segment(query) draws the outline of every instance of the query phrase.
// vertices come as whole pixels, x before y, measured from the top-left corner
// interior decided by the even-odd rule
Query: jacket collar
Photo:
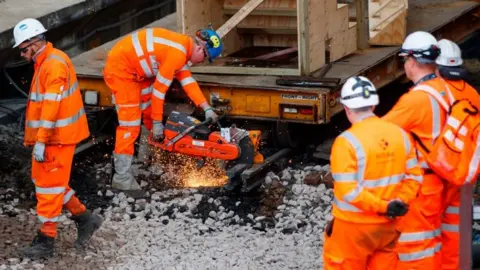
[[[50,55],[53,49],[53,45],[51,42],[47,42],[47,43],[44,49],[36,56],[35,57],[35,68],[37,68],[42,65],[42,64],[48,56],[49,55]]]

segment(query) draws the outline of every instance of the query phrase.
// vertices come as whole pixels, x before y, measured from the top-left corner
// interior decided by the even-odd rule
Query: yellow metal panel
[[[102,79],[95,78],[91,78],[79,77],[78,79],[79,85],[81,90],[93,90],[99,92],[99,105],[97,106],[106,107],[110,107],[114,106],[112,103],[112,99],[111,97],[112,95],[110,90]]]
[[[270,96],[252,95],[247,95],[245,107],[245,111],[251,113],[270,113],[271,108],[270,101]]]

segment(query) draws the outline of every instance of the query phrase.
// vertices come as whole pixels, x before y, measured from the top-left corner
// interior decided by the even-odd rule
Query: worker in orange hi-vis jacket
[[[82,99],[74,68],[68,56],[60,50],[53,48],[52,44],[46,41],[44,34],[47,31],[39,21],[34,19],[26,19],[21,21],[15,26],[13,31],[15,42],[14,48],[18,48],[23,58],[30,62],[34,62],[34,75],[32,81],[27,105],[24,142],[26,146],[33,146],[32,169],[32,181],[34,182],[37,201],[37,215],[42,224],[41,228],[30,246],[20,250],[24,255],[33,258],[51,256],[54,252],[54,241],[57,231],[56,223],[60,217],[63,205],[72,213],[72,219],[76,222],[78,236],[76,242],[76,246],[83,246],[102,222],[100,217],[91,213],[79,200],[69,186],[69,180],[76,144],[87,138],[89,134],[89,130]]]
[[[112,92],[116,106],[119,124],[117,128],[114,154],[115,172],[112,182],[112,187],[132,194],[141,193],[141,188],[132,175],[131,165],[134,152],[134,143],[140,134],[142,118],[146,129],[151,130],[153,139],[158,141],[163,139],[164,126],[163,121],[163,109],[165,96],[174,78],[180,82],[185,92],[193,102],[204,110],[206,118],[211,118],[215,124],[218,117],[206,100],[194,78],[189,70],[189,62],[194,64],[203,62],[206,57],[210,62],[220,55],[224,46],[217,33],[210,29],[199,30],[194,37],[159,28],[150,28],[137,31],[121,40],[113,47],[108,56],[104,69],[104,80]]]
[[[399,55],[403,57],[406,76],[415,84],[398,101],[394,107],[382,118],[399,126],[411,134],[416,134],[422,144],[430,148],[439,135],[446,118],[446,113],[435,98],[421,89],[431,89],[446,97],[445,82],[435,75],[436,66],[435,61],[440,52],[436,38],[428,32],[418,31],[408,35],[403,43]],[[444,188],[443,180],[430,169],[424,157],[420,151],[420,143],[415,145],[420,165],[423,171],[423,182],[418,197],[411,203],[409,212],[401,220],[401,235],[396,248],[399,258],[398,269],[441,269],[441,218],[443,201],[442,196]]]
[[[436,71],[436,75],[444,80],[449,91],[453,96],[453,100],[459,100],[466,99],[470,101],[473,106],[480,110],[480,96],[476,90],[465,81],[468,76],[466,70],[460,66],[463,64],[460,47],[452,41],[445,39],[438,41],[438,45],[441,50],[440,56],[435,60],[438,67]],[[444,203],[441,228],[442,244],[442,270],[454,270],[459,269],[459,259],[460,245],[459,241],[460,209],[460,186],[446,182],[445,184],[444,197]],[[476,164],[472,165],[478,166],[478,158],[471,161]],[[474,178],[467,184],[474,184]],[[474,151],[480,154],[480,148]],[[466,163],[465,166],[472,166]]]
[[[325,228],[325,242],[323,250],[324,269],[349,269],[353,270],[372,269],[396,269],[397,255],[393,249],[400,233],[397,229],[397,219],[408,212],[409,204],[416,196],[422,181],[422,173],[417,160],[412,140],[407,133],[397,126],[374,115],[373,111],[379,100],[375,87],[366,77],[356,76],[348,79],[342,87],[340,100],[344,107],[347,116],[352,126],[336,138],[332,147],[331,158],[331,168],[334,184],[333,218]]]

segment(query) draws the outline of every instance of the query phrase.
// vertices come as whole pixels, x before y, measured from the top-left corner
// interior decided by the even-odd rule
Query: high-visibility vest
[[[392,221],[385,215],[389,201],[399,199],[407,203],[414,199],[423,180],[422,176],[411,138],[399,127],[375,116],[372,116],[354,124],[346,131],[336,138],[332,147],[331,160],[331,170],[334,181],[334,193],[333,216],[354,223],[382,223]]]
[[[36,57],[34,77],[31,84],[26,113],[24,145],[32,145],[39,141],[46,144],[76,144],[87,138],[90,134],[86,114],[84,109],[82,97],[74,68],[68,56],[59,50],[55,49],[51,43],[47,43],[46,48]]]
[[[163,116],[163,105],[166,93],[171,85],[174,78],[178,80],[189,97],[197,106],[206,101],[197,82],[192,76],[187,63],[192,52],[193,44],[193,38],[183,34],[178,33],[161,28],[145,28],[137,31],[121,39],[112,49],[109,53],[104,70],[105,76],[116,76],[120,78],[132,79],[138,81],[143,81],[147,79],[155,78],[155,81],[151,88],[142,91],[142,95],[151,94],[152,120],[162,120]]]
[[[463,91],[452,89],[446,81],[445,83],[444,94],[426,84],[419,85],[413,88],[413,91],[423,91],[434,97],[443,110],[448,113],[444,124],[442,122],[442,130],[439,136],[434,142],[431,147],[424,145],[415,133],[411,133],[420,146],[418,149],[425,158],[430,168],[442,178],[454,184],[459,185],[470,183],[476,180],[480,167],[480,110],[478,96],[476,92],[472,92],[467,89]]]

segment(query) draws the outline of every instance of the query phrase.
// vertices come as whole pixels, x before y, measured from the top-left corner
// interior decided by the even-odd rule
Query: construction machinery
[[[219,121],[217,124],[222,131],[212,131],[209,126],[211,121],[208,119],[202,122],[188,114],[172,110],[166,122],[164,134],[165,138],[159,142],[153,140],[151,136],[149,138],[149,143],[154,146],[165,151],[187,155],[198,159],[197,168],[203,167],[206,158],[216,159],[222,161],[222,166],[228,179],[228,183],[224,187],[230,191],[240,186],[245,190],[252,188],[252,184],[244,176],[242,180],[242,173],[253,166],[253,164],[259,164],[263,162],[263,155],[258,152],[259,141],[261,132],[257,130],[246,131],[248,130],[238,128],[234,125],[230,127],[222,128]]]

